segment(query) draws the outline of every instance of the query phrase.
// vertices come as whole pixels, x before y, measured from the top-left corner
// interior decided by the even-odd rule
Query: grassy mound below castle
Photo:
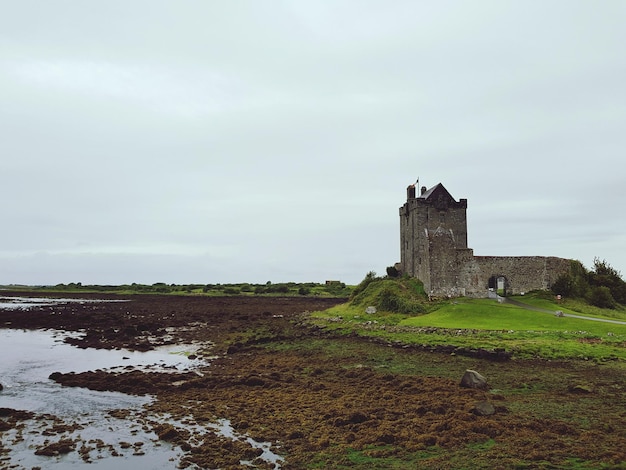
[[[520,306],[489,299],[460,298],[434,301],[429,301],[419,280],[412,278],[380,278],[369,272],[364,280],[356,287],[349,301],[322,312],[314,312],[309,318],[318,326],[338,334],[358,335],[398,346],[448,351],[453,354],[475,354],[499,353],[498,357],[518,358],[569,359],[591,360],[601,362],[626,360],[626,324],[610,323],[556,315],[548,312],[562,311],[566,314],[582,315],[600,319],[626,321],[626,309],[604,309],[592,306],[582,300],[563,300],[558,303],[552,294],[545,292],[535,292],[515,299],[541,311],[534,311]]]

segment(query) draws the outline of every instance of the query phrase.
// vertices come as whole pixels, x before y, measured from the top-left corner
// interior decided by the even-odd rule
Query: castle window
[[[440,221],[441,223],[445,222],[445,212],[440,212],[439,215]]]

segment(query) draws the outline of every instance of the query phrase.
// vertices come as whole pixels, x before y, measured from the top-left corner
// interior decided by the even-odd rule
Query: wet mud
[[[52,374],[51,379],[66,386],[152,395],[156,398],[142,413],[143,425],[185,452],[179,466],[194,468],[333,468],[533,468],[568,468],[577,463],[581,468],[622,468],[626,458],[626,372],[616,364],[606,365],[575,362],[520,361],[502,357],[474,357],[402,347],[355,337],[337,337],[307,324],[305,312],[328,308],[342,300],[313,298],[131,296],[129,302],[79,304],[0,312],[0,326],[15,328],[52,328],[84,332],[82,337],[68,339],[78,347],[147,350],[159,345],[197,342],[211,345],[197,354],[212,358],[209,364],[195,371],[173,374],[135,370],[126,372],[99,370],[80,373]],[[463,388],[458,385],[463,372],[471,367],[487,377],[491,386],[489,390]],[[21,420],[32,418],[28,413],[0,409],[0,432],[18,426]],[[36,452],[79,452],[81,443],[59,441]],[[216,422],[225,418],[240,437],[235,440],[214,427]],[[271,451],[280,458],[270,458],[241,436],[271,445]]]

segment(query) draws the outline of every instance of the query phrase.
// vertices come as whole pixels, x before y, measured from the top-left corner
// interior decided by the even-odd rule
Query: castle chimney
[[[425,194],[427,190],[426,186],[422,186],[421,189],[421,193],[420,193],[421,195]]]
[[[415,185],[411,185],[407,187],[407,200],[410,199],[412,199],[416,197],[416,190]]]

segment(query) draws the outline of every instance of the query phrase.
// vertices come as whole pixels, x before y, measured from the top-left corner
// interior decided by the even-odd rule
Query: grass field
[[[624,403],[623,385],[626,374],[626,325],[563,317],[492,300],[459,298],[425,305],[421,314],[391,312],[380,309],[374,314],[365,313],[368,303],[375,306],[382,288],[378,286],[358,301],[342,304],[325,311],[311,314],[310,320],[335,334],[328,339],[306,338],[292,349],[300,354],[318,354],[332,358],[349,370],[371,370],[387,378],[389,382],[414,383],[416,392],[431,377],[457,380],[463,370],[474,369],[485,375],[492,387],[487,398],[504,407],[503,424],[510,432],[468,440],[464,445],[450,448],[440,444],[417,449],[404,446],[379,444],[357,448],[349,448],[338,458],[334,449],[321,450],[307,468],[426,468],[430,469],[487,468],[569,469],[626,468],[623,457],[619,454],[626,435],[623,431]],[[515,299],[538,308],[600,318],[626,320],[623,310],[610,311],[571,302],[553,303],[545,294]],[[440,423],[436,429],[453,429],[466,418],[460,411],[450,419],[435,417]],[[511,354],[510,360],[496,360],[466,353],[504,350]],[[430,397],[439,397],[439,390],[414,397],[417,404],[422,403]],[[549,431],[540,436],[539,426],[548,422],[554,423]],[[514,420],[530,423],[526,435]],[[424,427],[413,428],[412,441]],[[595,457],[589,454],[601,448],[602,457]],[[549,450],[537,451],[535,445],[546,445]],[[602,448],[612,438],[613,444]]]
[[[361,336],[373,336],[404,343],[435,346],[450,345],[462,348],[504,349],[519,358],[578,359],[602,361],[613,360],[626,360],[626,325],[557,316],[553,314],[523,309],[517,306],[486,299],[472,299],[460,298],[441,303],[434,311],[420,315],[406,315],[381,311],[374,314],[366,314],[363,308],[344,303],[327,311],[313,314],[314,321],[325,328],[345,333],[355,333]],[[582,314],[574,310],[541,298],[525,297],[524,301],[531,305],[554,311],[561,310],[566,313]],[[612,312],[612,317],[600,309],[596,309],[592,316],[616,319],[622,319],[623,312]]]
[[[491,299],[459,299],[445,304],[439,309],[429,314],[405,319],[400,324],[410,326],[434,326],[446,328],[470,328],[492,330],[539,330],[543,331],[578,330],[585,330],[591,334],[604,335],[621,331],[626,333],[626,326],[566,317],[558,317],[553,314],[528,310],[507,303],[501,304]],[[560,310],[566,313],[576,314],[580,313],[546,301],[535,302],[531,301],[527,304],[554,311]]]

